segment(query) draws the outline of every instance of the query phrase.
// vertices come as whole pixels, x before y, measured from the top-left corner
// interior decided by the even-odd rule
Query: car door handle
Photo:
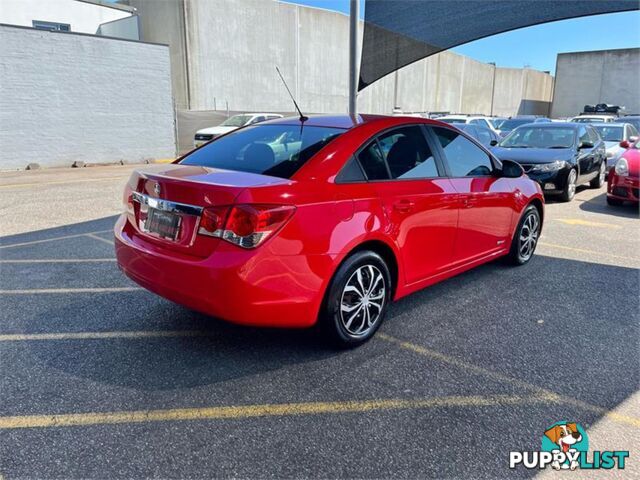
[[[407,199],[396,202],[393,206],[393,208],[397,211],[405,213],[411,211],[415,205],[415,202],[409,200],[405,200]]]

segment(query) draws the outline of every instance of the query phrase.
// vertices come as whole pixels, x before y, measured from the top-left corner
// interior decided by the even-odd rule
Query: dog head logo
[[[564,453],[568,452],[571,447],[582,440],[582,435],[578,430],[576,423],[567,423],[553,426],[544,432],[545,436],[551,440],[555,444],[559,446],[561,451]]]
[[[545,430],[542,442],[542,450],[550,452],[558,452],[562,454],[560,459],[556,458],[552,465],[553,469],[568,469],[575,470],[578,466],[579,453],[588,450],[588,440],[586,437],[586,433],[579,424],[567,422],[558,422]]]

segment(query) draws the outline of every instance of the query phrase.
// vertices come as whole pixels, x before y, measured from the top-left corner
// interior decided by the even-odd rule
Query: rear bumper
[[[640,202],[640,194],[639,190],[640,184],[640,178],[627,176],[619,176],[611,169],[607,184],[607,196],[614,199],[638,203]]]
[[[118,265],[127,276],[143,287],[163,297],[192,309],[238,324],[268,327],[310,327],[316,322],[327,278],[331,276],[334,259],[327,255],[308,256],[302,255],[280,256],[273,255],[266,246],[248,251],[222,241],[212,256],[203,259],[162,251],[137,235],[125,218],[121,216],[115,227],[115,246]]]

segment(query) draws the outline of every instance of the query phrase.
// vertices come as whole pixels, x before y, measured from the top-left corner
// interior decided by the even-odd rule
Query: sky
[[[486,63],[493,62],[502,67],[526,67],[555,73],[556,54],[566,52],[585,51],[640,47],[640,11],[602,15],[566,20],[520,29],[479,40],[454,48],[453,51]],[[290,3],[294,3],[348,13],[349,9],[349,0],[284,0]]]

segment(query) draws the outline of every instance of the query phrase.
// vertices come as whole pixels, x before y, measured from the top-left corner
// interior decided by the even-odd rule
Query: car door
[[[423,125],[410,125],[395,128],[384,132],[360,150],[357,156],[369,182],[373,182],[389,222],[388,231],[399,248],[406,284],[413,284],[447,269],[453,258],[458,218],[457,196],[450,181],[444,175],[444,168],[425,136]]]
[[[592,177],[597,168],[595,159],[596,151],[596,145],[593,143],[586,126],[580,126],[578,133],[578,152],[579,176],[577,183],[581,183],[586,180]],[[579,147],[585,143],[591,145],[591,147],[585,147],[581,148]]]
[[[515,219],[515,197],[518,193],[514,188],[514,182],[510,179],[495,175],[494,161],[488,153],[471,140],[449,128],[441,127],[430,127],[445,160],[445,166],[453,186],[459,196],[460,208],[458,227],[458,233],[454,250],[454,263],[465,264],[499,252],[509,247],[510,236]]]

